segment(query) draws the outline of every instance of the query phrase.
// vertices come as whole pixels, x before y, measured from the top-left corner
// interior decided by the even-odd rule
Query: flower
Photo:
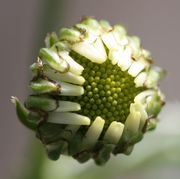
[[[158,86],[160,79],[164,76],[164,72],[161,68],[152,66],[152,59],[149,52],[143,49],[139,38],[134,36],[128,36],[124,27],[120,25],[111,26],[108,22],[103,20],[99,21],[91,17],[86,17],[79,23],[70,28],[65,28],[61,29],[58,36],[54,33],[48,34],[45,40],[46,47],[40,49],[37,61],[30,66],[34,76],[30,83],[32,94],[27,97],[24,106],[15,96],[11,99],[16,105],[17,114],[20,120],[28,127],[35,130],[37,136],[44,145],[50,158],[54,160],[58,159],[61,154],[69,155],[81,162],[85,162],[92,157],[99,166],[108,161],[111,153],[116,154],[121,153],[130,154],[135,144],[141,140],[145,132],[155,128],[157,121],[157,117],[164,103],[164,97]]]

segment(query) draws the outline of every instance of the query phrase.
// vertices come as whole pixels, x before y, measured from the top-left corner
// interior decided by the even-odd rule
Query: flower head
[[[24,124],[30,128],[35,130],[37,136],[46,147],[49,157],[54,160],[58,159],[61,154],[66,154],[72,156],[80,162],[84,162],[91,158],[93,158],[97,164],[102,165],[109,159],[111,153],[116,154],[121,153],[130,154],[133,148],[134,144],[141,140],[145,132],[155,128],[157,121],[157,116],[161,109],[164,103],[164,98],[158,87],[159,82],[165,72],[160,68],[152,66],[152,59],[149,52],[143,48],[138,37],[132,37],[128,36],[124,27],[120,25],[111,26],[106,20],[98,21],[91,17],[87,17],[71,28],[65,28],[61,29],[58,36],[54,33],[48,34],[45,40],[46,47],[40,49],[37,61],[30,66],[34,76],[30,83],[32,94],[27,97],[24,107],[15,96],[12,100],[16,105],[17,115]]]

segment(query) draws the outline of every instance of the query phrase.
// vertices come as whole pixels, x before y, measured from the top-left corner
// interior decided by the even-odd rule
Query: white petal
[[[80,86],[67,83],[63,82],[59,82],[59,83],[61,87],[60,91],[61,89],[61,91],[60,95],[65,96],[82,96],[80,95],[84,94],[84,88]]]
[[[140,124],[140,120],[141,116],[140,112],[138,112],[134,111],[132,114],[131,111],[127,118],[125,124],[124,130],[127,132],[130,132],[134,134],[138,132]]]
[[[142,49],[142,55],[143,55],[145,59],[151,59],[151,55],[149,51],[145,49]]]
[[[70,42],[75,42],[80,40],[81,33],[77,30],[72,28],[68,29],[70,28],[62,28],[59,33],[59,39],[63,41],[64,40]]]
[[[141,62],[143,61],[136,61],[134,62],[133,62],[128,71],[128,72],[131,76],[135,77],[145,68],[145,64],[143,63]]]
[[[59,101],[59,107],[53,112],[64,112],[73,111],[77,111],[81,109],[81,108],[80,104],[74,102],[66,101]]]
[[[118,37],[120,36],[116,34],[118,33],[114,33],[114,36],[116,40],[117,40],[119,45],[125,46],[128,45],[128,40],[127,36]]]
[[[155,95],[153,94],[156,93],[152,90],[147,90],[145,91],[144,91],[140,93],[134,98],[134,102],[137,103],[145,104],[144,103],[146,102],[146,98],[149,96]]]
[[[123,46],[128,45],[128,39],[126,35],[126,31],[124,27],[120,25],[115,25],[113,28],[113,32],[112,30],[113,34],[114,37],[118,43],[119,44]]]
[[[166,75],[166,72],[162,69],[159,67],[155,66],[151,68],[150,69],[148,73],[145,85],[149,88],[153,88],[157,86],[162,78]]]
[[[40,79],[36,81],[31,81],[30,84],[31,89],[35,92],[40,94],[45,93],[57,92],[59,93],[60,91],[59,86],[55,83],[47,80],[41,79]]]
[[[147,78],[147,73],[146,72],[142,72],[139,74],[138,75],[134,80],[134,84],[135,82],[136,87],[140,87],[143,86]]]
[[[110,51],[112,49],[117,49],[118,48],[118,44],[115,38],[114,37],[113,33],[111,32],[106,32],[108,33],[104,33],[101,37],[104,43]]]
[[[58,82],[63,81],[63,82],[67,82],[75,84],[82,85],[85,81],[85,79],[81,76],[74,74],[70,72],[63,73],[59,73],[49,68],[48,70],[48,68],[44,68],[44,71],[43,71],[45,75],[49,77],[51,79]]]
[[[122,122],[113,121],[108,128],[105,134],[104,139],[106,141],[111,144],[117,144],[121,137],[124,129],[124,124],[120,123]]]
[[[119,54],[118,66],[120,67],[122,71],[126,71],[131,65],[132,64],[132,60],[131,55],[132,53],[130,48],[126,48],[122,54]]]
[[[91,125],[88,130],[83,141],[83,146],[87,147],[91,147],[97,142],[98,138],[99,138],[104,126],[105,120],[100,117],[96,117],[96,118]]]
[[[40,50],[40,58],[52,68],[60,72],[66,72],[68,69],[68,65],[66,61],[60,57],[59,56],[56,52],[51,49],[43,48],[41,49]]]
[[[117,24],[118,25],[114,25],[113,28],[113,32],[116,32],[121,38],[121,36],[125,36],[127,33],[125,27],[123,25]]]
[[[80,75],[84,69],[84,67],[79,64],[73,59],[69,56],[68,52],[62,51],[58,53],[60,54],[59,55],[68,63],[70,67],[69,71],[75,74]]]
[[[88,117],[80,115],[75,113],[57,112],[55,113],[54,111],[53,113],[49,113],[48,122],[52,123],[63,124],[81,125],[90,125],[90,119]]]
[[[141,131],[143,127],[145,123],[145,122],[148,118],[148,115],[145,109],[145,108],[141,103],[137,102],[137,103],[132,104],[131,108],[133,108],[133,111],[137,111],[140,112],[141,117],[140,120],[140,124],[139,128]]]
[[[109,54],[108,55],[109,59],[111,60],[113,65],[117,64],[117,63],[122,56],[124,49],[124,47],[120,46],[119,47],[117,50],[113,49],[109,50]]]
[[[95,41],[93,40],[99,36],[101,31],[99,30],[101,29],[93,29],[88,27],[87,25],[83,24],[76,24],[76,26],[79,30],[80,28],[80,31],[85,31],[86,32],[85,39],[90,42]]]
[[[129,45],[131,48],[133,52],[133,56],[136,60],[137,59],[140,57],[141,53],[141,43],[139,38],[135,36],[131,36],[133,37],[129,37]]]
[[[102,42],[98,37],[93,43],[90,43],[86,41],[78,43],[74,43],[76,44],[72,45],[72,49],[76,52],[85,57],[89,59],[90,61],[101,64],[102,63],[106,61],[107,57],[106,52],[104,46]]]
[[[112,30],[112,26],[110,25],[108,21],[102,20],[100,20],[99,23],[104,31],[108,31]]]

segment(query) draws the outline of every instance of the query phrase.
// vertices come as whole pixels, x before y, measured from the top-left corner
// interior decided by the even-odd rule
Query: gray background
[[[99,19],[108,19],[112,24],[120,22],[124,24],[128,29],[129,34],[139,36],[142,40],[143,46],[151,51],[153,57],[156,63],[168,71],[168,75],[162,83],[162,88],[167,97],[167,101],[180,100],[180,94],[179,96],[180,86],[179,82],[180,72],[179,68],[180,66],[179,54],[180,50],[180,1],[178,0],[127,0],[79,0],[67,0],[65,4],[59,9],[63,10],[63,15],[55,14],[48,19],[57,18],[57,20],[54,24],[43,18],[43,0],[38,1],[36,0],[19,0],[13,1],[12,0],[0,1],[0,67],[0,114],[1,118],[0,131],[0,178],[4,179],[11,176],[16,176],[16,167],[20,166],[27,156],[25,150],[30,138],[34,135],[18,122],[16,117],[14,107],[10,102],[10,95],[18,96],[22,101],[27,94],[27,90],[28,80],[30,75],[29,66],[36,59],[35,57],[38,51],[38,47],[41,46],[46,33],[38,30],[43,26],[50,31],[57,31],[58,27],[69,26],[80,20],[81,16],[86,15],[92,15]],[[50,14],[46,5],[46,12]]]

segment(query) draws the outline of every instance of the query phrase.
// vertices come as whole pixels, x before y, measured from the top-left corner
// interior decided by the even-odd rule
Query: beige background
[[[180,62],[179,58],[180,46],[180,0],[121,0],[67,0],[63,7],[63,17],[55,13],[53,18],[57,18],[56,23],[52,24],[45,20],[41,22],[43,14],[42,9],[44,0],[18,0],[14,1],[10,0],[0,0],[0,63],[0,114],[1,118],[0,131],[0,178],[4,179],[9,176],[16,176],[15,168],[20,165],[22,160],[26,158],[24,151],[28,142],[26,137],[33,135],[17,121],[14,108],[9,99],[12,94],[24,99],[27,93],[28,78],[30,74],[29,68],[29,64],[35,60],[35,54],[37,53],[40,39],[42,44],[45,32],[37,30],[46,24],[48,31],[53,31],[63,26],[69,26],[77,22],[84,15],[92,15],[99,19],[108,19],[112,24],[120,22],[124,24],[128,29],[129,34],[138,35],[142,40],[143,46],[151,51],[156,63],[164,68],[168,71],[168,75],[162,84],[162,88],[167,97],[167,101],[180,100],[180,69]]]

